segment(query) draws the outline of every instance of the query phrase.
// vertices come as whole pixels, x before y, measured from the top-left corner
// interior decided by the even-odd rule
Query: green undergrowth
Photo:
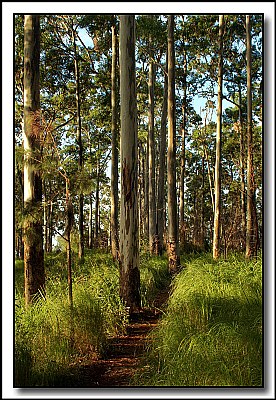
[[[71,312],[68,300],[66,258],[64,253],[47,255],[45,262],[46,282],[46,294],[42,293],[36,298],[32,307],[26,309],[24,305],[23,290],[24,282],[23,261],[16,261],[15,271],[15,387],[31,387],[38,386],[49,387],[62,386],[64,377],[68,376],[78,357],[84,357],[88,354],[97,357],[105,354],[108,337],[124,332],[128,318],[127,311],[119,296],[119,269],[118,264],[113,262],[111,255],[93,251],[86,252],[84,263],[78,263],[77,254],[73,254],[73,312]],[[166,258],[151,257],[144,253],[141,257],[141,297],[143,306],[150,306],[157,291],[168,283],[169,278]]]
[[[181,264],[186,266],[172,281],[172,292],[166,312],[157,328],[152,331],[147,352],[143,361],[141,372],[137,373],[133,380],[132,385],[147,386],[243,386],[249,387],[262,386],[262,261],[260,257],[251,261],[245,261],[243,255],[231,255],[227,260],[213,261],[211,255],[194,256],[184,259]]]

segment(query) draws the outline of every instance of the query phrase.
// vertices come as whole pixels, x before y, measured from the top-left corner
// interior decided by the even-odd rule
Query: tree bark
[[[246,238],[246,207],[245,188],[244,165],[244,130],[243,126],[242,107],[242,103],[241,88],[239,84],[239,117],[240,139],[240,177],[241,199],[241,234],[242,238],[241,243],[243,249],[245,248]]]
[[[73,299],[72,276],[72,264],[71,241],[71,232],[74,222],[74,212],[69,189],[69,181],[70,180],[66,179],[66,223],[64,235],[66,239],[67,269],[68,296],[68,298],[70,309],[70,337],[71,345],[73,345],[74,337],[74,330],[73,307]]]
[[[111,91],[111,98],[112,120],[112,148],[111,171],[111,249],[112,255],[114,260],[119,260],[119,247],[118,224],[118,120],[117,97],[117,37],[115,23],[112,29],[112,63],[111,82],[112,86]]]
[[[88,244],[88,248],[91,249],[93,248],[93,207],[92,194],[90,194],[89,197],[89,231]]]
[[[254,188],[253,181],[254,183],[253,168],[253,153],[252,146],[253,148],[252,135],[252,83],[251,40],[251,29],[250,16],[246,14],[246,48],[247,70],[247,213],[246,236],[246,258],[251,258],[253,254],[254,231],[253,220],[253,202]]]
[[[205,247],[205,159],[203,155],[202,157],[202,179],[201,198],[201,212],[200,231],[200,246],[203,251]]]
[[[100,174],[99,155],[99,150],[100,146],[99,141],[98,139],[98,152],[96,164],[96,180],[95,207],[95,233],[94,231],[95,237],[95,244],[97,248],[99,244],[100,222],[100,214],[99,206],[100,194]]]
[[[179,217],[180,239],[181,246],[183,247],[185,243],[185,223],[184,210],[185,178],[185,151],[186,145],[185,147],[186,135],[186,119],[187,87],[187,64],[186,53],[184,49],[184,56],[183,87],[183,92],[182,115],[183,120],[182,131],[182,138],[181,161],[180,184],[180,198]]]
[[[153,54],[152,50],[150,49],[149,75],[148,88],[149,100],[148,123],[148,159],[149,167],[148,190],[149,202],[148,200],[149,208],[149,249],[152,255],[155,253],[156,239],[156,206],[155,183],[155,152],[154,129],[154,80],[155,78],[154,65],[152,60]],[[150,47],[151,45],[151,37],[150,39]]]
[[[160,136],[159,159],[159,164],[158,187],[157,210],[157,224],[158,240],[157,238],[158,246],[158,254],[162,255],[164,248],[164,235],[165,213],[165,189],[165,180],[166,158],[165,156],[166,152],[166,138],[167,128],[166,124],[167,122],[168,106],[167,108],[168,100],[168,89],[167,66],[166,62],[166,68],[164,80],[164,92],[162,109],[161,120]]]
[[[25,302],[27,306],[32,303],[33,296],[44,290],[45,286],[44,258],[43,245],[43,218],[42,195],[42,180],[39,168],[41,152],[40,101],[39,70],[40,52],[40,17],[37,15],[25,15],[24,22],[24,127],[23,131],[24,151],[24,211],[25,215],[24,226],[24,264],[25,286]]]
[[[167,157],[168,191],[168,248],[169,270],[172,273],[176,272],[180,264],[178,240],[177,206],[176,187],[176,132],[175,109],[175,60],[174,37],[174,15],[169,15],[168,18],[168,150]]]
[[[222,96],[223,74],[223,39],[224,19],[224,15],[219,15],[219,54],[218,77],[218,92],[217,115],[217,126],[216,149],[215,178],[215,192],[214,223],[213,246],[213,258],[218,259],[220,255],[220,235],[221,213],[221,142],[222,120]]]
[[[121,201],[120,224],[120,295],[126,305],[130,309],[130,313],[137,311],[141,307],[140,284],[139,257],[139,225],[138,221],[137,174],[137,111],[136,88],[135,63],[135,19],[134,15],[120,15],[120,82],[121,104],[121,143],[120,148],[121,170]]]
[[[144,216],[145,220],[144,225],[144,239],[149,242],[149,149],[148,142],[147,140],[145,152],[144,175],[144,187],[145,191],[144,202]]]
[[[83,164],[83,156],[82,133],[81,119],[80,98],[80,82],[79,67],[77,50],[76,45],[75,30],[72,25],[72,36],[74,48],[74,67],[75,71],[76,91],[76,98],[77,120],[77,138],[79,149],[79,154],[78,163],[80,174],[82,174]],[[81,261],[84,256],[84,218],[83,209],[84,197],[82,192],[80,190],[79,199],[79,250],[78,254]]]

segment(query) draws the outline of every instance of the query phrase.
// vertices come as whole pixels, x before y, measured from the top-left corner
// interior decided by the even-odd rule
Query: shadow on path
[[[164,311],[169,295],[169,289],[167,288],[160,291],[155,298],[152,308],[143,308],[141,312],[134,315],[130,320],[126,328],[126,334],[114,337],[108,339],[108,348],[104,358],[96,360],[87,358],[84,360],[79,360],[80,365],[72,366],[69,375],[66,379],[66,385],[61,387],[89,388],[120,387],[129,385],[130,380],[139,367],[139,363],[144,351],[146,343],[149,339],[147,337],[150,331],[157,326],[158,320],[162,314],[162,308]]]

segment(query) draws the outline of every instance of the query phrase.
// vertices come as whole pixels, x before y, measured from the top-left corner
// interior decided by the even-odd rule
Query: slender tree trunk
[[[222,95],[223,73],[223,39],[224,19],[224,15],[219,15],[219,54],[218,77],[218,93],[217,116],[217,126],[216,149],[215,178],[215,202],[214,225],[213,248],[213,258],[218,260],[220,253],[220,234],[221,212],[221,147],[222,115]]]
[[[239,84],[239,117],[240,139],[240,177],[241,199],[241,224],[242,246],[243,250],[245,248],[246,238],[246,209],[245,188],[244,166],[244,131],[243,127],[242,108],[242,103],[241,88]]]
[[[119,248],[118,225],[118,120],[117,97],[117,37],[115,24],[112,28],[112,68],[111,79],[112,83],[111,94],[112,122],[112,148],[111,171],[111,247],[112,255],[114,260],[119,260]]]
[[[253,156],[252,127],[252,83],[251,50],[251,29],[250,16],[246,14],[246,48],[247,70],[247,214],[246,237],[246,258],[251,258],[253,254],[254,231],[253,216],[253,200],[254,188],[253,181],[254,183],[253,160]]]
[[[148,149],[149,171],[148,169],[149,176],[148,180],[149,216],[149,249],[152,255],[155,253],[156,239],[156,206],[155,183],[155,152],[154,129],[154,79],[155,81],[154,65],[152,59],[153,56],[152,51],[150,51],[149,74],[148,90],[149,94],[148,128]],[[150,47],[151,45],[151,38],[150,40]]]
[[[100,229],[99,227],[100,223],[99,219],[99,208],[100,188],[100,172],[99,159],[99,155],[97,156],[96,173],[96,180],[95,207],[95,239],[96,247],[98,247]],[[98,143],[98,151],[99,149],[99,141]]]
[[[144,235],[146,240],[148,241],[149,239],[149,150],[148,141],[147,141],[145,153],[145,161],[144,168],[145,166],[144,172],[145,170],[144,178],[145,186],[144,184],[145,192],[144,205],[145,209],[144,214],[145,218],[144,227]]]
[[[68,298],[70,309],[70,335],[71,345],[73,345],[74,337],[74,332],[73,309],[73,300],[72,277],[72,267],[71,244],[71,232],[74,222],[74,213],[69,188],[69,182],[70,181],[66,180],[66,224],[65,229],[64,236],[67,242],[66,244],[67,264],[67,272],[68,294]]]
[[[93,209],[92,194],[90,194],[89,199],[89,234],[88,245],[89,249],[92,249],[93,247]]]
[[[205,159],[203,155],[202,158],[202,181],[201,200],[201,218],[200,229],[201,227],[200,234],[200,246],[204,251],[205,235],[205,191]]]
[[[206,148],[205,149],[205,154],[207,165],[207,169],[209,185],[211,201],[213,214],[214,214],[214,201],[213,186],[213,182],[211,172],[209,160],[208,155]]]
[[[41,150],[40,146],[41,138],[40,115],[40,98],[39,75],[40,47],[40,17],[37,15],[25,15],[24,22],[24,124],[23,135],[25,156],[24,157],[24,210],[25,214],[24,227],[24,263],[25,285],[25,302],[27,306],[31,303],[34,295],[44,290],[45,284],[43,241],[42,179],[38,167],[41,155],[40,154]]]
[[[175,61],[174,38],[174,15],[169,15],[168,18],[168,152],[167,156],[168,184],[168,245],[169,271],[172,273],[176,272],[180,264],[178,240],[177,206],[176,183],[176,132],[175,109]]]
[[[80,174],[82,174],[83,166],[83,156],[82,133],[81,119],[80,98],[80,84],[79,67],[77,50],[76,46],[75,31],[72,25],[72,36],[74,48],[74,67],[75,71],[76,91],[76,98],[77,120],[77,133],[79,150],[79,154],[78,163]],[[80,192],[79,197],[79,250],[78,254],[81,261],[84,256],[84,218],[83,209],[84,197],[82,192]]]
[[[137,183],[137,111],[136,88],[135,63],[135,15],[120,15],[120,82],[121,104],[121,143],[120,148],[121,170],[121,201],[120,224],[120,295],[126,304],[130,309],[130,313],[137,311],[141,307],[140,284],[139,257],[139,233]]]
[[[52,200],[50,200],[48,206],[48,218],[47,216],[48,224],[48,230],[47,234],[48,236],[47,245],[48,243],[47,251],[48,253],[52,252],[52,246],[53,228],[53,204]]]
[[[187,82],[186,84],[187,76],[187,64],[186,53],[184,49],[184,60],[183,83],[183,93],[182,116],[183,120],[182,133],[182,140],[181,161],[180,184],[180,196],[179,219],[180,241],[182,248],[185,243],[185,223],[184,210],[185,178],[185,154],[186,148],[185,144],[186,138],[186,114],[187,92]]]
[[[141,238],[146,241],[148,240],[148,187],[147,182],[148,184],[147,176],[146,159],[147,155],[144,144],[141,144],[140,149],[141,158],[140,156],[141,169],[141,175],[142,173],[141,179],[142,191],[141,212],[141,226],[140,230],[142,235]]]
[[[165,192],[164,188],[165,184],[166,154],[166,138],[167,128],[166,124],[167,122],[168,106],[167,108],[168,100],[168,89],[167,66],[166,62],[166,69],[164,81],[164,92],[162,109],[161,120],[160,138],[159,157],[159,164],[158,187],[157,212],[157,224],[158,240],[157,238],[158,246],[158,254],[162,255],[164,248],[164,238],[165,210]]]

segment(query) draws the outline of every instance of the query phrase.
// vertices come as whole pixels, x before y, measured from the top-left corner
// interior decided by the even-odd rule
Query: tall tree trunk
[[[202,250],[204,250],[205,244],[205,220],[204,222],[205,216],[205,159],[203,155],[202,157],[202,181],[201,200],[201,212],[200,231],[200,246]]]
[[[73,308],[73,300],[72,277],[72,267],[71,244],[71,232],[74,222],[74,212],[70,194],[69,185],[69,181],[70,180],[66,179],[66,222],[64,236],[67,242],[66,244],[67,262],[67,272],[68,294],[68,298],[70,309],[70,335],[71,345],[73,345],[74,337],[74,331]]]
[[[89,229],[88,248],[91,249],[93,248],[93,207],[92,194],[90,194],[89,197]]]
[[[241,199],[241,226],[242,244],[242,248],[244,249],[246,241],[246,209],[245,188],[244,166],[244,132],[243,125],[242,108],[242,104],[241,87],[239,84],[239,118],[240,140],[240,177]]]
[[[207,136],[207,112],[204,121],[204,139],[203,143],[204,151],[204,158],[206,159],[207,165],[207,170],[209,185],[211,201],[212,206],[213,216],[214,218],[214,196],[213,191],[214,183],[213,185],[214,179],[215,178],[211,176],[214,174],[212,174],[210,166],[209,157],[207,149],[206,141],[205,140]]]
[[[181,161],[180,184],[180,198],[179,217],[180,239],[181,246],[183,247],[185,243],[185,232],[184,209],[184,195],[185,187],[184,189],[185,179],[185,151],[186,129],[186,114],[187,92],[187,64],[186,53],[184,49],[184,56],[183,87],[183,92],[182,115],[183,122],[182,129],[182,138]]]
[[[251,258],[253,254],[254,231],[253,220],[253,199],[254,191],[253,160],[253,156],[252,127],[252,84],[251,51],[251,29],[250,16],[246,14],[246,48],[247,70],[247,214],[246,237],[246,258]]]
[[[174,37],[174,15],[169,15],[168,18],[168,151],[167,155],[168,191],[168,247],[169,271],[172,273],[176,272],[180,264],[178,240],[177,206],[176,183],[176,132],[175,109],[175,60]]]
[[[112,124],[112,148],[111,171],[111,247],[112,255],[114,260],[119,260],[119,248],[118,225],[118,120],[117,97],[117,36],[115,22],[112,28],[112,63],[111,82],[112,86],[111,91]]]
[[[137,186],[137,113],[136,87],[135,64],[135,15],[120,15],[120,82],[121,104],[121,142],[120,149],[121,171],[121,202],[120,225],[120,295],[132,313],[141,307],[140,285],[139,256],[139,232]]]
[[[53,202],[50,198],[50,202],[49,200],[47,209],[48,213],[47,219],[48,223],[47,236],[48,234],[47,245],[48,245],[47,250],[48,253],[52,252],[52,247],[53,229]]]
[[[75,30],[72,25],[72,36],[74,48],[74,67],[75,71],[76,91],[76,98],[77,120],[77,133],[79,150],[79,154],[78,163],[80,174],[82,174],[83,166],[83,156],[82,133],[81,120],[80,97],[80,84],[79,67],[77,50],[76,45]],[[81,188],[79,196],[79,250],[78,254],[81,261],[84,256],[84,218],[83,209],[84,197]]]
[[[24,213],[24,172],[17,164],[16,169],[17,167],[17,173],[19,181],[20,189],[21,193],[20,200],[20,206],[22,216]],[[24,260],[24,230],[21,224],[20,223],[20,227],[18,229],[18,249],[17,256],[20,260]],[[24,124],[21,125],[24,126]],[[24,142],[23,145],[24,147]]]
[[[42,187],[42,181],[38,166],[41,154],[40,98],[39,75],[40,47],[40,17],[37,15],[25,15],[24,22],[24,124],[23,135],[25,156],[24,157],[24,210],[25,214],[24,227],[24,264],[25,286],[25,302],[28,306],[32,301],[33,296],[45,288],[44,256],[43,249],[43,226]]]
[[[159,164],[158,187],[157,212],[157,224],[158,240],[157,238],[158,246],[158,254],[161,255],[164,249],[164,238],[165,210],[165,192],[164,188],[165,180],[166,156],[165,158],[166,150],[166,138],[167,128],[166,124],[167,122],[168,106],[167,108],[168,100],[168,89],[167,66],[166,62],[166,68],[164,80],[164,92],[162,109],[161,120],[160,136],[159,159]]]
[[[215,203],[214,224],[213,247],[213,258],[218,260],[220,253],[220,234],[221,212],[221,142],[222,120],[222,95],[223,73],[223,39],[224,19],[224,15],[219,15],[219,54],[218,77],[218,93],[217,116],[217,126],[216,149],[215,178]]]
[[[96,174],[96,180],[95,207],[95,233],[94,231],[95,237],[95,243],[97,248],[99,244],[100,224],[100,215],[99,217],[100,212],[99,208],[100,192],[100,172],[99,159],[99,155],[97,155]],[[99,149],[99,141],[98,143],[98,151]]]
[[[149,239],[149,151],[148,140],[146,144],[145,154],[145,158],[144,171],[145,171],[144,176],[144,186],[145,190],[144,207],[145,207],[144,212],[145,221],[144,224],[144,232],[145,240],[148,241]]]
[[[152,61],[153,53],[150,48],[149,74],[148,88],[149,98],[148,125],[148,161],[149,168],[148,172],[149,176],[148,180],[149,216],[149,249],[152,255],[155,253],[156,237],[156,206],[155,183],[155,152],[154,129],[154,83],[155,77],[153,59]],[[151,37],[150,39],[150,47],[151,45]]]

